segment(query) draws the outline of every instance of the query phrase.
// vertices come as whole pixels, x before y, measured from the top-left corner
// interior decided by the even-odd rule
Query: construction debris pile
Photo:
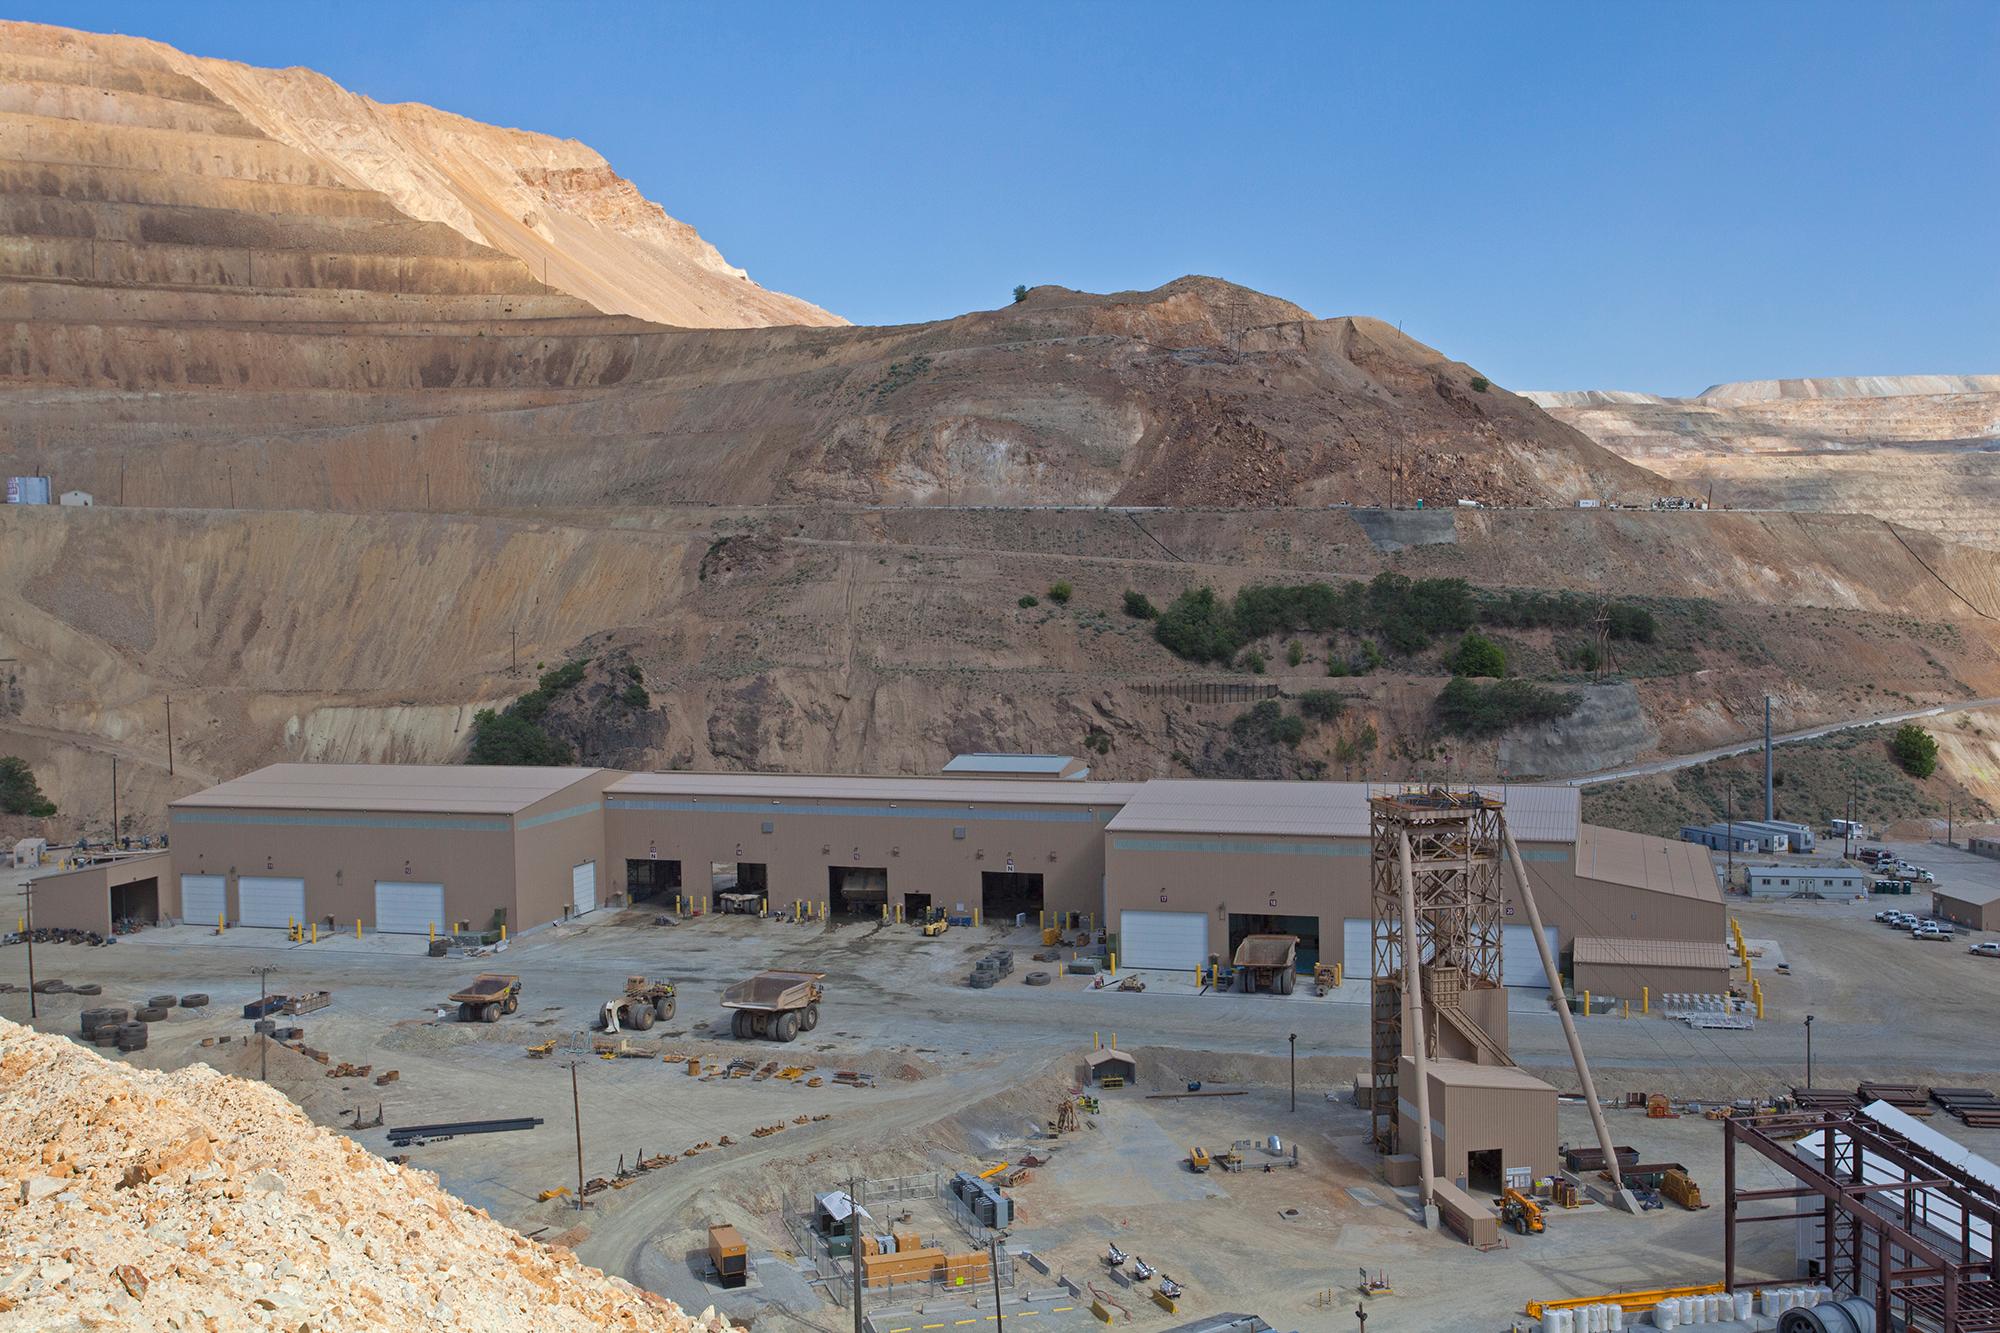
[[[440,1189],[431,1175],[391,1165],[317,1125],[277,1091],[197,1065],[171,1073],[134,1070],[110,1062],[75,1043],[0,1020],[0,1235],[0,1311],[25,1327],[136,1327],[210,1330],[311,1328],[316,1333],[417,1327],[474,1331],[615,1329],[667,1333],[727,1329],[713,1314],[691,1319],[670,1302],[581,1264],[569,1251],[532,1242]]]

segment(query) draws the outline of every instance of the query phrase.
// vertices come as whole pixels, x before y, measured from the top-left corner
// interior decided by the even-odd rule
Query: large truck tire
[[[656,1018],[662,1022],[671,1020],[675,1014],[676,1002],[674,997],[669,996],[656,999],[654,1006],[654,1013]]]
[[[149,1023],[163,1021],[168,1017],[168,1011],[163,1008],[148,1006],[139,1009],[134,1017],[141,1023]]]
[[[818,1026],[820,1019],[820,1013],[818,1001],[809,1003],[803,1012],[800,1028],[805,1031],[812,1031]]]
[[[732,1023],[732,1035],[739,1040],[747,1040],[750,1035],[750,1016],[746,1011],[738,1010],[733,1012]]]
[[[1253,993],[1255,989],[1254,975],[1249,968],[1238,968],[1236,974],[1236,989],[1238,993],[1247,994]]]
[[[210,1002],[208,994],[203,993],[193,993],[179,997],[182,1008],[199,1008],[206,1007]]]
[[[775,1034],[776,1040],[782,1043],[788,1043],[795,1040],[799,1032],[801,1019],[798,1011],[787,1011],[778,1017]]]
[[[158,995],[151,997],[148,1001],[148,1006],[155,1008],[171,1008],[176,1006],[179,997],[171,994],[166,995]]]
[[[1280,994],[1289,996],[1294,993],[1296,978],[1295,973],[1288,969],[1280,973],[1278,990]]]
[[[472,1005],[468,1002],[460,1002],[458,1008],[458,1021],[467,1023],[475,1021]]]
[[[518,995],[509,994],[502,1003],[502,1013],[510,1015],[518,1011],[519,1003]]]
[[[497,1023],[500,1016],[500,1006],[493,1002],[488,1002],[481,1007],[479,1013],[479,1021],[486,1024]]]
[[[648,1004],[636,1004],[631,1006],[628,1015],[629,1025],[640,1032],[648,1030],[654,1025],[655,1017],[652,1007]]]

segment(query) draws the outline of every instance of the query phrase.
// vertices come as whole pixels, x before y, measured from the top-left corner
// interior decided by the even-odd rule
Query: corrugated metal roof
[[[1089,771],[1080,760],[1070,756],[1002,753],[972,753],[955,755],[941,771],[951,774],[990,774],[995,773],[1030,774],[1069,778]]]
[[[1985,906],[2000,900],[2000,886],[1986,886],[1956,885],[1948,888],[1940,886],[1930,886],[1934,895],[1974,905]]]
[[[1225,780],[1154,780],[1146,782],[1107,828],[1115,832],[1241,833],[1356,838],[1370,835],[1370,795],[1387,795],[1403,789],[1401,785],[1343,782]],[[1500,784],[1479,789],[1504,803],[1509,826],[1518,840],[1526,842],[1572,842],[1577,836],[1581,792],[1571,787]]]
[[[1503,1065],[1483,1065],[1451,1058],[1439,1058],[1428,1062],[1429,1073],[1442,1084],[1449,1086],[1555,1092],[1551,1085],[1518,1067]]]
[[[1582,823],[1578,828],[1575,869],[1579,878],[1613,883],[1709,902],[1721,902],[1721,891],[1708,850],[1700,844],[1662,838]]]
[[[582,767],[524,767],[508,766],[289,763],[271,765],[170,803],[171,809],[216,808],[453,812],[495,814],[513,813],[584,780],[602,770]]]
[[[713,773],[665,772],[628,775],[606,789],[607,798],[665,795],[669,796],[762,799],[831,799],[948,804],[1121,806],[1138,790],[1138,784],[1026,779],[999,779],[983,782],[973,778],[802,775],[728,772]]]
[[[1731,953],[1721,941],[1690,941],[1622,938],[1580,937],[1574,941],[1574,961],[1579,964],[1669,967],[1728,971]]]
[[[1087,1064],[1093,1068],[1108,1061],[1116,1061],[1129,1064],[1136,1070],[1138,1062],[1130,1052],[1124,1049],[1109,1047],[1101,1047],[1087,1054]]]

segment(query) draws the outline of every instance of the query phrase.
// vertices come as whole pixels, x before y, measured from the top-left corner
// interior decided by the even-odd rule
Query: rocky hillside
[[[196,1065],[167,1074],[121,1067],[77,1044],[0,1020],[0,1174],[6,1186],[8,1244],[0,1265],[0,1324],[23,1328],[309,1328],[326,1333],[416,1327],[473,1331],[630,1329],[637,1333],[726,1333],[723,1320],[685,1316],[669,1301],[579,1263],[571,1252],[530,1241],[441,1190],[432,1174],[387,1163],[312,1121],[278,1090]]]
[[[304,69],[271,70],[193,57],[154,41],[0,21],[0,156],[15,168],[0,186],[11,209],[7,273],[109,283],[400,292],[419,296],[555,290],[598,310],[693,328],[842,323],[809,302],[764,290],[581,143],[482,124],[417,104],[384,106]],[[293,301],[293,318],[326,318],[316,303]],[[408,316],[439,319],[445,312],[418,305]],[[456,248],[421,223],[456,234]]]
[[[1718,506],[1870,513],[1956,540],[2000,549],[2000,474],[1992,465],[1993,450],[2000,445],[2000,375],[1942,375],[1758,381],[1717,385],[1690,399],[1627,392],[1530,393],[1526,396],[1616,453],[1674,479],[1683,493],[1706,494],[1711,486]]]

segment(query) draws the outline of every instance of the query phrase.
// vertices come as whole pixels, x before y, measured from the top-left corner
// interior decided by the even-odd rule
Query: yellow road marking
[[[946,1326],[942,1323],[941,1323],[923,1325],[922,1328],[926,1330],[940,1329]]]
[[[1056,1313],[1069,1312],[1073,1311],[1076,1307],[1053,1307],[1051,1312]]]
[[[976,1323],[977,1319],[968,1318],[954,1321],[954,1326],[961,1326]]]

